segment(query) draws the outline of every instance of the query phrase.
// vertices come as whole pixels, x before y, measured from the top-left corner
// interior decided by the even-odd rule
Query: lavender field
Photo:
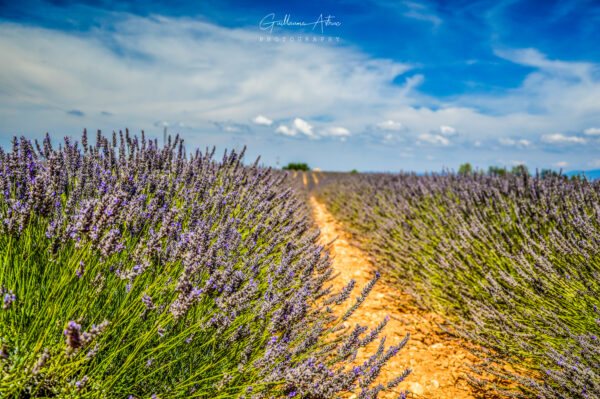
[[[14,138],[12,149],[0,151],[0,279],[3,301],[0,313],[0,396],[8,398],[50,397],[63,398],[273,398],[277,397],[334,398],[353,390],[357,398],[375,398],[382,391],[405,395],[400,383],[410,371],[397,369],[396,377],[384,385],[372,383],[387,360],[397,355],[406,342],[387,346],[379,331],[344,324],[371,291],[376,278],[351,299],[353,284],[334,292],[327,282],[333,277],[327,250],[317,244],[318,232],[309,221],[307,205],[284,173],[242,162],[243,153],[230,152],[217,159],[211,151],[187,152],[177,136],[165,145],[123,132],[106,137],[99,132],[93,141],[84,133],[80,140],[52,143],[48,136],[42,143]],[[362,365],[351,364],[356,351],[379,339],[378,349]]]
[[[321,245],[308,198],[315,194],[368,254],[387,282],[412,295],[417,304],[442,316],[445,333],[459,337],[476,358],[464,376],[475,395],[501,397],[600,398],[599,299],[600,183],[557,175],[450,173],[420,175],[392,174],[320,173],[318,177],[277,170],[243,162],[243,153],[230,152],[217,159],[212,150],[188,152],[179,137],[169,138],[166,145],[122,131],[106,138],[99,131],[93,140],[84,132],[80,140],[52,143],[48,136],[41,142],[14,138],[12,150],[0,150],[0,243],[2,307],[0,314],[1,366],[0,392],[3,397],[159,398],[202,397],[235,398],[332,398],[352,395],[358,398],[411,397],[403,381],[411,378],[409,369],[394,369],[395,377],[385,383],[375,382],[387,362],[406,345],[408,336],[397,345],[385,345],[386,319],[375,329],[345,323],[367,298],[379,276],[357,289],[353,280],[336,292],[330,284],[334,276],[328,248]],[[362,364],[355,361],[358,351],[376,341],[380,343]]]
[[[600,0],[260,0],[21,0],[0,2],[0,269],[0,399],[58,398],[116,399],[600,399]]]

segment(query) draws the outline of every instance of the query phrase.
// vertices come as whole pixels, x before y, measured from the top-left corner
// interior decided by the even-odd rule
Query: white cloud
[[[292,129],[285,125],[279,125],[275,130],[276,133],[279,133],[288,136],[296,136],[297,132],[295,129]]]
[[[454,136],[456,133],[456,129],[450,126],[445,125],[441,125],[440,127],[440,131],[442,135],[447,136]]]
[[[499,144],[503,146],[510,147],[515,147],[521,149],[525,148],[529,148],[532,144],[530,140],[524,139],[514,139],[507,137],[503,137],[498,139]]]
[[[506,146],[512,146],[516,145],[516,141],[510,138],[503,138],[505,137],[498,139],[498,141],[501,145]]]
[[[270,119],[262,115],[257,115],[253,120],[254,123],[257,124],[262,125],[269,126],[273,124],[273,121]]]
[[[346,128],[338,126],[327,127],[319,130],[318,134],[314,132],[314,127],[304,120],[300,118],[295,118],[292,123],[293,127],[290,127],[286,125],[279,125],[275,130],[275,132],[288,136],[294,137],[298,135],[299,132],[313,139],[319,139],[323,137],[338,137],[340,140],[345,141],[347,137],[351,135],[351,132]]]
[[[563,168],[568,166],[568,162],[564,161],[558,161],[560,162],[555,162],[553,165],[553,166]]]
[[[392,120],[385,120],[387,121],[380,122],[376,124],[377,128],[378,128],[385,131],[400,131],[404,129],[404,125],[400,122]]]
[[[338,126],[327,127],[320,130],[318,134],[314,132],[314,127],[306,121],[300,118],[295,118],[292,123],[292,127],[282,124],[275,129],[275,133],[279,133],[287,136],[294,137],[301,133],[310,138],[317,139],[324,137],[339,137],[343,141],[352,134],[347,128]]]
[[[504,137],[512,137],[514,148],[532,148],[524,156],[546,163],[548,146],[537,147],[533,144],[587,144],[575,158],[567,158],[574,168],[582,167],[595,158],[600,142],[591,136],[600,136],[600,93],[599,64],[553,60],[534,49],[496,51],[497,55],[518,64],[530,66],[532,70],[519,86],[502,94],[464,94],[442,101],[418,91],[424,76],[416,74],[404,79],[404,84],[396,84],[412,66],[389,59],[373,58],[355,47],[304,43],[259,43],[255,28],[227,28],[193,18],[139,17],[119,13],[111,22],[100,24],[85,35],[6,22],[0,23],[0,53],[11,55],[11,62],[0,63],[0,138],[4,139],[16,131],[26,134],[49,131],[55,135],[79,131],[81,127],[110,129],[128,126],[134,132],[145,127],[147,135],[162,133],[162,126],[152,126],[155,121],[180,121],[189,147],[217,138],[215,145],[223,145],[234,135],[244,141],[267,137],[262,129],[253,130],[240,126],[245,122],[270,126],[280,135],[319,138],[328,127],[314,122],[314,128],[304,119],[298,127],[293,118],[297,115],[335,122],[349,131],[348,142],[359,141],[362,132],[388,144],[365,156],[384,169],[382,154],[398,143],[400,134],[389,138],[385,134],[401,131],[404,138],[430,145],[449,146],[463,152],[484,143],[477,153],[490,159],[492,149],[486,146]],[[448,139],[441,126],[458,127],[460,139]],[[219,121],[225,133],[230,126],[240,131],[208,136],[214,131],[215,121]],[[401,6],[400,13],[411,10],[430,15],[426,8]],[[81,110],[82,117],[64,117],[69,110]],[[576,135],[543,135],[548,132],[582,132]],[[327,92],[328,96],[314,96],[318,92]],[[391,159],[389,168],[399,166]]]
[[[592,161],[588,163],[589,166],[596,167],[600,167],[600,159],[598,159],[593,161]]]
[[[544,54],[533,48],[526,48],[524,49],[495,50],[495,54],[498,56],[519,64],[534,67],[562,76],[574,76],[587,81],[593,68],[592,63],[580,62],[569,62],[557,60],[550,60]]]
[[[450,142],[447,138],[440,135],[436,135],[427,133],[423,134],[419,134],[418,139],[424,142],[435,145],[445,146],[449,146]]]
[[[214,125],[222,131],[230,133],[234,133],[249,132],[250,130],[249,126],[245,124],[242,124],[229,121],[224,122],[213,122]],[[173,126],[181,127],[185,127],[187,126],[181,123],[178,123]]]
[[[3,122],[2,130],[37,131],[61,131],[69,124],[79,129],[83,122],[91,128],[108,122],[112,126],[128,126],[133,129],[146,128],[156,120],[181,120],[188,126],[209,130],[214,121],[245,121],[272,126],[269,121],[291,118],[290,109],[301,115],[330,115],[333,120],[341,120],[350,131],[364,128],[373,116],[365,111],[370,105],[391,99],[396,107],[408,104],[412,80],[405,85],[391,85],[394,79],[410,69],[409,65],[388,59],[377,59],[350,47],[307,42],[259,44],[255,28],[228,28],[190,18],[171,18],[160,16],[146,18],[122,14],[111,23],[100,26],[84,36],[73,33],[9,23],[0,23],[0,53],[11,54],[11,63],[0,64],[0,118]],[[87,116],[74,121],[63,116],[65,112],[76,108]],[[301,121],[297,131],[308,136],[315,134]],[[99,117],[109,104],[112,118]],[[314,96],[319,91],[328,92],[329,96]],[[269,109],[269,118],[261,114],[265,109]],[[36,118],[27,117],[36,110]]]
[[[434,29],[437,29],[443,21],[442,19],[432,12],[423,4],[416,2],[409,1],[405,1],[400,3],[405,7],[406,7],[406,11],[402,13],[403,16],[409,18],[433,24]]]
[[[541,141],[552,144],[584,144],[587,142],[584,138],[576,136],[566,136],[557,132],[556,134],[550,134],[542,136]]]
[[[528,140],[524,139],[520,139],[519,141],[518,139],[518,145],[521,147],[530,147],[532,143]]]
[[[328,127],[328,128],[321,130],[320,133],[323,136],[338,136],[336,137],[343,136],[348,136],[351,134],[349,130],[343,127]]]
[[[246,133],[250,131],[250,127],[245,124],[236,123],[231,121],[220,122],[216,121],[212,123],[221,131],[231,133],[242,133],[242,132]],[[181,123],[178,123],[172,126],[181,127],[192,127]]]
[[[584,130],[584,133],[585,135],[594,136],[600,135],[600,128],[592,127]]]
[[[417,87],[423,83],[425,79],[424,75],[420,74],[416,74],[414,75],[406,78],[405,81],[405,85],[403,89],[404,94],[408,93],[411,90]]]
[[[315,135],[313,132],[313,126],[311,125],[306,121],[300,118],[295,118],[293,122],[293,126],[299,131],[307,136],[311,137],[315,137]]]

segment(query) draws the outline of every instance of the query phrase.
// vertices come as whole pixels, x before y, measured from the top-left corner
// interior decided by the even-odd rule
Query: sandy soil
[[[391,317],[382,335],[387,335],[387,344],[397,344],[410,332],[410,339],[404,349],[386,365],[377,381],[384,383],[391,380],[408,367],[412,372],[405,381],[397,388],[397,392],[384,392],[380,398],[396,398],[401,390],[408,390],[412,392],[408,397],[421,398],[460,399],[477,397],[462,376],[468,370],[465,364],[467,360],[472,360],[471,355],[460,346],[459,340],[444,333],[437,327],[436,321],[442,322],[438,315],[421,310],[412,303],[410,296],[380,280],[364,303],[348,322],[352,324],[357,323],[374,327],[387,316]],[[332,245],[333,267],[340,274],[334,281],[334,287],[338,290],[354,278],[357,283],[353,296],[359,295],[361,288],[374,276],[375,268],[370,263],[366,254],[356,247],[351,245],[341,226],[327,210],[325,206],[312,197],[310,201],[315,219],[321,230],[323,244],[338,238]],[[357,363],[363,363],[370,353],[374,353],[378,345],[378,340],[357,356]]]

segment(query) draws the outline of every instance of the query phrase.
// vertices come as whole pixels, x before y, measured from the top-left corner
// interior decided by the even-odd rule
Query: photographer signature
[[[297,21],[291,21],[291,14],[285,14],[283,19],[275,20],[275,13],[271,13],[264,16],[259,23],[259,28],[262,30],[272,32],[275,26],[279,27],[290,26],[310,27],[312,25],[313,32],[318,26],[323,34],[325,27],[331,26],[340,27],[341,22],[332,20],[336,17],[328,14],[325,18],[321,13],[315,22]]]

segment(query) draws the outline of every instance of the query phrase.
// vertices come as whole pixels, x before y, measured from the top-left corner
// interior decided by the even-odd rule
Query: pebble
[[[423,386],[419,383],[418,382],[414,382],[409,385],[409,391],[410,391],[415,394],[419,395],[423,394],[424,390]]]

